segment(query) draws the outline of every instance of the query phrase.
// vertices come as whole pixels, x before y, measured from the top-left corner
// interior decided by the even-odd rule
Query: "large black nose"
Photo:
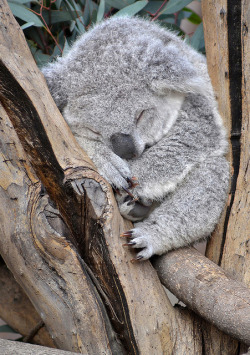
[[[136,156],[136,150],[132,136],[128,134],[118,133],[116,133],[112,135],[110,139],[114,153],[124,159],[130,159]]]

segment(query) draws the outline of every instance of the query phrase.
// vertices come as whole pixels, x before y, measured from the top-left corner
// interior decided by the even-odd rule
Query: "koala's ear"
[[[192,63],[188,57],[191,57],[183,54],[183,48],[181,52],[175,44],[169,44],[162,50],[160,61],[160,65],[157,66],[157,62],[155,59],[155,63],[150,63],[153,69],[150,87],[158,94],[162,95],[166,94],[170,90],[186,93],[196,93],[205,94],[210,91],[210,86],[205,61],[198,60]],[[195,53],[199,59],[202,58],[199,53]],[[195,52],[186,46],[189,51]],[[191,58],[195,60],[195,54]]]

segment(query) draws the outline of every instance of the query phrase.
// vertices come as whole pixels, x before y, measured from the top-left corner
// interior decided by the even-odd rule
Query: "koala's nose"
[[[136,156],[136,150],[132,136],[128,134],[118,133],[116,133],[112,135],[110,139],[114,153],[124,159],[130,159]]]

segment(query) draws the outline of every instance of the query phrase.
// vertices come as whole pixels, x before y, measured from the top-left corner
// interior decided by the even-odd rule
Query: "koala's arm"
[[[140,177],[139,182],[140,185],[135,189],[135,193],[143,200],[147,199],[154,200],[160,200],[169,193],[174,191],[177,187],[198,164],[211,156],[220,156],[226,153],[227,147],[226,135],[216,108],[203,96],[190,94],[186,99],[175,123],[168,134],[157,143],[143,153],[141,157],[130,162],[130,167],[133,175]]]
[[[132,177],[130,169],[126,161],[125,161],[118,156],[106,145],[101,141],[92,138],[91,140],[88,136],[89,132],[86,133],[87,129],[77,127],[71,124],[70,126],[74,135],[81,146],[85,150],[88,155],[93,161],[99,172],[114,188],[121,190],[129,188],[129,181]]]
[[[208,236],[213,230],[218,222],[222,210],[224,206],[227,194],[229,179],[229,165],[227,161],[224,157],[212,157],[201,163],[187,175],[177,189],[168,195],[156,209],[142,222],[135,223],[135,228],[130,232],[131,236],[130,245],[134,248],[143,248],[136,257],[139,259],[146,259],[155,254],[162,254],[170,250],[185,246]]]

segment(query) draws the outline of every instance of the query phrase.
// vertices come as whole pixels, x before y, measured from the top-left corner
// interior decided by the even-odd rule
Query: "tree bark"
[[[231,151],[230,156],[232,164],[232,179],[228,205],[220,224],[209,243],[206,254],[210,259],[222,266],[230,276],[243,282],[250,288],[250,272],[249,241],[250,230],[249,223],[250,218],[249,203],[249,113],[250,100],[249,81],[250,70],[249,66],[250,58],[250,34],[249,30],[250,24],[250,3],[246,0],[235,2],[231,0],[203,0],[202,7],[205,39],[209,73],[214,87],[217,93],[219,109],[229,133]],[[204,337],[205,350],[213,349],[211,353],[236,354],[245,347],[213,328],[205,326],[203,331]]]
[[[15,330],[26,337],[30,335],[35,328],[41,321],[40,317],[26,295],[21,288],[5,265],[1,265],[0,268],[0,318],[2,319]],[[44,345],[50,347],[55,347],[51,338],[48,332],[44,326],[36,332],[36,333],[31,339],[34,343]]]
[[[0,339],[0,355],[11,355],[9,354],[22,355],[24,354],[27,355],[76,355],[77,353],[48,348],[49,347],[43,347],[35,345],[27,344],[23,344],[23,343]]]
[[[0,99],[3,106],[1,110],[1,138],[3,159],[1,163],[1,191],[0,200],[1,236],[0,251],[7,265],[27,294],[44,321],[57,346],[62,349],[92,353],[145,353],[150,348],[159,353],[171,351],[176,340],[172,324],[174,312],[157,277],[156,273],[149,262],[133,265],[129,262],[133,254],[122,248],[122,242],[119,237],[120,233],[128,228],[120,217],[110,186],[97,174],[92,164],[79,147],[55,105],[46,86],[44,78],[36,66],[21,31],[7,7],[6,1],[2,1],[1,9],[1,52],[0,74],[1,78]],[[48,195],[41,186],[40,179],[53,202],[49,201]],[[65,222],[61,222],[60,212]]]
[[[171,252],[160,258],[156,259],[153,264],[157,271],[161,281],[177,298],[182,300],[188,307],[222,331],[250,345],[250,291],[245,285],[230,278],[224,271],[193,248],[188,249],[187,248],[180,250]]]

